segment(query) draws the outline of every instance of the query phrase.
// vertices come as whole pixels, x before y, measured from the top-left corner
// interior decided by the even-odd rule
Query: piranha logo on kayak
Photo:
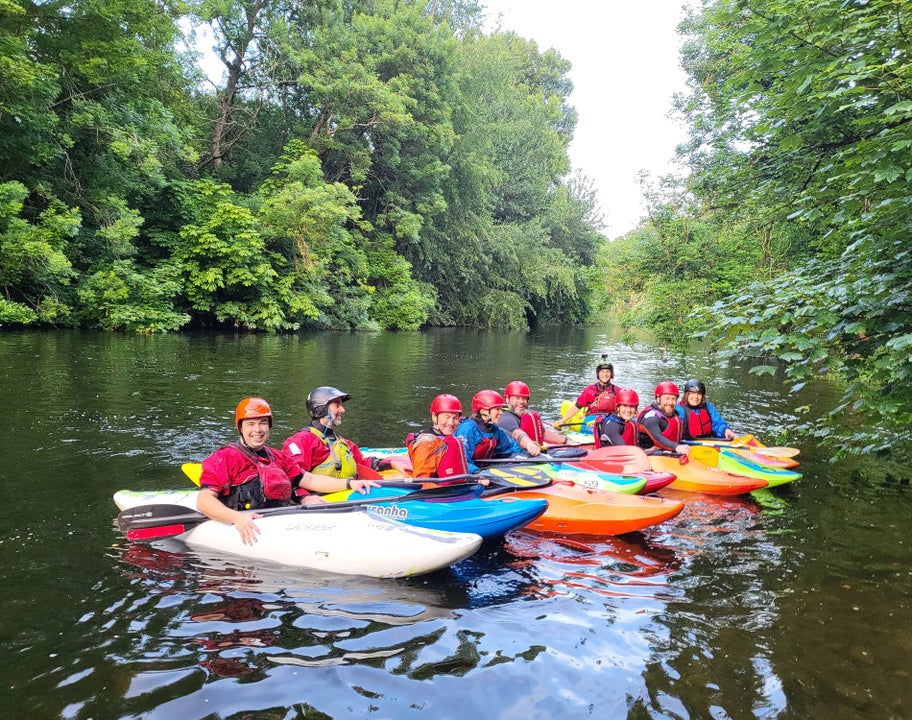
[[[393,520],[405,520],[408,516],[408,512],[407,510],[396,505],[379,505],[375,506],[371,505],[366,508],[372,513]]]

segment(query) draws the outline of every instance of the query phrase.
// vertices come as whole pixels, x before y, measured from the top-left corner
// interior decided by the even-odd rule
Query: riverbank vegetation
[[[814,375],[845,382],[843,401],[824,419],[808,408],[802,430],[827,440],[839,451],[886,452],[908,459],[912,428],[912,241],[912,5],[899,1],[771,0],[760,2],[722,0],[705,4],[680,26],[687,40],[682,55],[691,91],[678,99],[678,109],[690,129],[690,141],[678,151],[688,170],[685,179],[667,179],[650,189],[650,215],[645,225],[611,246],[617,259],[607,277],[613,309],[671,339],[704,331],[723,356],[755,357],[755,372],[778,373],[796,390]]]
[[[0,326],[45,325],[140,331],[206,327],[275,331],[302,328],[417,328],[428,324],[520,328],[539,322],[580,323],[591,307],[587,268],[593,264],[600,225],[593,192],[584,178],[571,176],[567,150],[576,120],[569,98],[568,62],[509,32],[481,33],[481,9],[472,1],[321,0],[317,2],[81,0],[64,4],[0,1]],[[206,81],[190,48],[213,44],[222,72],[215,87]],[[204,29],[212,39],[194,41]]]

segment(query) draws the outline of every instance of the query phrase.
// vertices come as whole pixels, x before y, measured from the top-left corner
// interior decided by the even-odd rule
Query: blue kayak
[[[392,520],[419,527],[455,532],[474,533],[486,540],[499,538],[511,530],[522,527],[541,516],[548,507],[546,499],[523,499],[506,496],[493,499],[481,499],[477,497],[414,501],[400,504],[393,502],[365,506],[368,511]],[[343,491],[324,496],[330,502],[376,498],[391,498],[410,493],[414,490],[386,486],[372,488],[366,496],[354,491]]]

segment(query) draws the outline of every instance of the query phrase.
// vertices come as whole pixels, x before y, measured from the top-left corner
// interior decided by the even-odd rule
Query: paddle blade
[[[184,473],[195,485],[199,486],[202,472],[202,467],[200,463],[183,463],[181,469]]]
[[[602,460],[623,465],[626,471],[652,470],[649,459],[644,450],[635,446],[608,446],[590,450],[583,461]]]
[[[117,517],[118,528],[123,532],[183,523],[189,525],[202,523],[207,519],[205,515],[185,506],[172,504],[149,504],[123,510]]]
[[[186,532],[189,528],[182,524],[172,524],[140,529],[127,530],[126,535],[127,539],[133,541],[139,541],[156,539],[180,535]]]
[[[698,445],[690,446],[690,451],[689,455],[691,459],[698,461],[711,467],[718,467],[720,455],[719,449],[714,447]]]
[[[800,449],[797,448],[781,446],[782,447],[752,447],[750,448],[752,452],[769,457],[778,458],[791,458],[796,456],[800,453]]]
[[[544,471],[531,465],[514,465],[510,466],[491,467],[482,470],[481,476],[489,480],[491,484],[501,487],[524,488],[544,487],[552,483],[552,479]]]

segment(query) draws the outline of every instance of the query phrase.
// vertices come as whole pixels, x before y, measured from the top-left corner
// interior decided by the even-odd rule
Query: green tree
[[[721,317],[722,341],[731,353],[745,353],[782,361],[798,387],[810,373],[826,374],[846,382],[842,404],[825,419],[810,415],[806,428],[843,450],[890,449],[907,458],[910,435],[909,345],[912,341],[909,252],[912,156],[912,67],[909,28],[912,21],[912,6],[896,0],[849,2],[794,0],[759,3],[741,1],[709,3],[682,26],[690,37],[684,56],[693,92],[683,107],[693,130],[693,140],[686,150],[694,171],[692,186],[709,207],[732,208],[745,198],[756,207],[764,205],[778,222],[792,221],[801,231],[795,239],[807,239],[807,247],[794,249],[798,261],[812,254],[813,260],[712,308],[707,317]],[[758,372],[773,372],[773,365],[756,367]]]
[[[66,253],[68,245],[79,231],[80,215],[74,208],[66,208],[60,201],[51,202],[34,223],[21,218],[24,201],[28,194],[25,186],[17,182],[0,183],[0,286],[4,290],[0,301],[0,325],[41,323],[66,325],[71,322],[72,300],[71,284],[75,275]]]

